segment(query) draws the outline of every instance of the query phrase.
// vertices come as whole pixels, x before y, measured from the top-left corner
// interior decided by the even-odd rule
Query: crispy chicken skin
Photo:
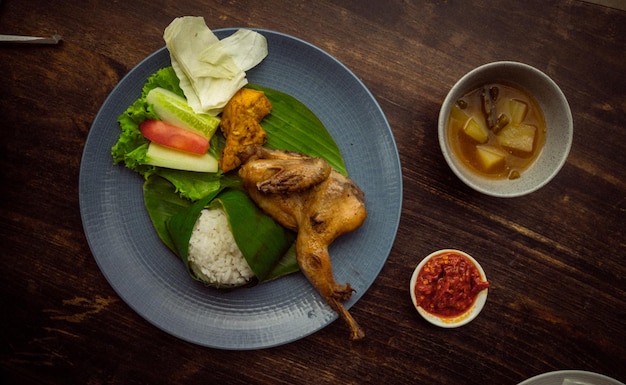
[[[266,133],[259,123],[265,116],[271,112],[272,105],[263,92],[246,88],[242,88],[232,97],[223,110],[220,127],[226,139],[226,143],[219,163],[220,168],[225,172],[231,171],[239,166],[243,162],[239,154],[245,154],[250,146],[261,145],[268,139]]]
[[[351,297],[353,290],[349,284],[341,285],[334,280],[328,247],[337,237],[360,227],[367,215],[364,202],[364,194],[352,180],[333,170],[326,161],[292,152],[268,149],[260,146],[248,148],[247,153],[240,156],[248,159],[242,166],[239,171],[245,189],[258,206],[282,225],[297,232],[296,249],[297,260],[301,270],[312,284],[332,307],[348,324],[351,330],[351,339],[356,340],[364,337],[364,332],[341,303]]]

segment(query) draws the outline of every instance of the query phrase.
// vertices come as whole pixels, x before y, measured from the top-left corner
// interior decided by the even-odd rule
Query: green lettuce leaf
[[[147,178],[154,171],[155,167],[144,164],[145,157],[149,141],[143,136],[139,130],[139,124],[144,121],[150,119],[159,119],[146,101],[146,96],[150,90],[159,87],[167,89],[178,94],[183,94],[178,85],[178,78],[171,67],[167,67],[158,71],[148,78],[142,90],[141,96],[122,113],[118,118],[118,122],[122,131],[117,141],[111,150],[114,164],[124,163],[127,168],[137,172]]]
[[[202,173],[169,169],[164,168],[155,169],[155,174],[160,176],[166,179],[175,186],[175,193],[183,197],[192,201],[195,201],[220,188],[222,181],[222,175],[218,173]]]
[[[170,65],[158,71],[150,77],[147,80],[142,90],[142,97],[145,98],[149,92],[153,89],[158,88],[163,88],[172,91],[180,96],[184,97],[184,93],[180,86],[179,80],[174,70]]]
[[[184,198],[194,201],[215,191],[220,186],[221,174],[207,173],[199,173],[155,167],[146,164],[146,154],[149,142],[139,131],[139,124],[148,119],[158,119],[151,106],[146,101],[146,97],[150,91],[156,88],[162,88],[173,92],[180,96],[184,96],[183,92],[179,85],[179,81],[174,69],[170,66],[159,70],[148,78],[142,89],[141,96],[121,114],[118,120],[121,130],[118,140],[111,150],[114,164],[123,163],[128,168],[139,173],[147,179],[154,174],[159,175],[171,182],[175,187],[175,192]],[[224,139],[216,138],[215,134],[211,141],[210,154],[219,159]]]

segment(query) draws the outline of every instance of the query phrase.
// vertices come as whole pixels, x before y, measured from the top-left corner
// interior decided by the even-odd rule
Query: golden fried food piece
[[[351,338],[355,340],[363,338],[365,334],[341,302],[350,299],[353,291],[349,284],[341,285],[334,280],[328,247],[336,238],[361,226],[367,215],[364,200],[364,193],[351,179],[333,170],[325,160],[293,152],[269,149],[258,146],[254,151],[248,151],[248,159],[242,166],[239,171],[245,189],[258,206],[282,225],[297,232],[296,247],[297,260],[301,270],[312,284],[337,313],[347,322],[351,330]]]
[[[252,146],[264,144],[267,139],[266,133],[259,123],[263,118],[271,112],[272,105],[263,92],[246,88],[242,88],[232,97],[223,110],[220,125],[222,131],[226,139],[226,143],[219,164],[220,168],[225,172],[231,171],[242,164],[241,154],[247,153],[247,148]]]

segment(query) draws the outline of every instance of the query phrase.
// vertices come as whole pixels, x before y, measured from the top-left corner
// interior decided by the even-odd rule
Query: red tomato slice
[[[175,126],[159,120],[147,120],[139,124],[139,131],[149,140],[153,142],[164,146],[183,151],[198,154],[205,154],[209,148],[209,141],[205,138],[197,134],[186,129]]]

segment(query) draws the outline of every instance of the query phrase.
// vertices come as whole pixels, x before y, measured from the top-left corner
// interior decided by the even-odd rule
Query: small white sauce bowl
[[[419,273],[428,260],[436,256],[447,253],[456,253],[465,257],[475,265],[483,280],[487,281],[486,275],[480,264],[474,258],[468,254],[459,250],[453,249],[443,249],[431,253],[420,262],[414,271],[410,283],[410,293],[413,305],[421,316],[430,323],[437,326],[445,328],[454,328],[462,326],[470,322],[477,317],[483,308],[486,302],[488,293],[488,288],[479,292],[472,306],[464,313],[458,316],[452,317],[441,317],[425,311],[422,307],[417,305],[417,300],[415,292],[416,283]]]
[[[467,185],[477,191],[495,197],[516,197],[528,194],[537,190],[554,178],[566,161],[573,141],[573,121],[571,111],[565,96],[556,83],[549,77],[538,69],[523,63],[508,61],[500,61],[483,65],[467,73],[451,88],[442,105],[438,120],[438,138],[442,153],[451,170]],[[516,180],[498,179],[482,176],[470,169],[452,150],[448,142],[447,125],[451,109],[460,98],[469,92],[484,85],[499,82],[517,85],[534,97],[542,111],[546,122],[546,136],[544,145],[537,159]]]

